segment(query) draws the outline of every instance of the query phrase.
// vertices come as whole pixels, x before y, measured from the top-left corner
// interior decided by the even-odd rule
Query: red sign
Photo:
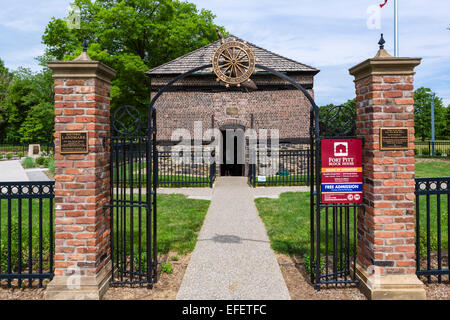
[[[362,141],[359,139],[323,139],[321,142],[321,170],[322,184],[321,188],[322,196],[322,203],[362,203],[362,195],[363,191],[362,186],[363,179],[362,174]]]

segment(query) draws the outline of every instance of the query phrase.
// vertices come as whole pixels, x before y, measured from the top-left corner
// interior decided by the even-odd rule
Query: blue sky
[[[316,100],[319,105],[330,103],[341,103],[354,96],[353,80],[347,71],[350,67],[376,54],[379,35],[383,31],[387,42],[386,49],[393,54],[393,0],[389,0],[387,5],[381,11],[381,29],[368,29],[367,24],[369,6],[381,4],[384,0],[245,0],[190,0],[200,8],[210,9],[217,15],[216,22],[233,34],[272,51],[293,59],[313,66],[322,70],[316,78],[315,88]],[[450,31],[445,29],[450,26],[450,0],[400,0],[400,56],[423,57],[423,63],[417,68],[416,85],[430,87],[445,100],[445,104],[450,104]],[[39,71],[38,63],[33,58],[43,53],[44,47],[41,43],[41,37],[46,26],[51,17],[65,17],[71,0],[16,0],[12,2],[0,0],[0,56],[11,71],[22,65]]]

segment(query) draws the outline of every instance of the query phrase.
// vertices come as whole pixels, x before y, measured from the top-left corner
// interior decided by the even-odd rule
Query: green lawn
[[[158,195],[158,252],[165,253],[172,251],[182,254],[188,253],[193,251],[197,241],[198,233],[202,227],[205,216],[209,207],[210,201],[204,200],[188,199],[183,195]]]
[[[428,162],[416,163],[416,176],[417,178],[428,177],[446,177],[450,176],[450,161],[435,161],[433,162]]]
[[[309,193],[285,193],[280,196],[280,199],[271,199],[263,198],[255,200],[256,205],[267,230],[271,243],[272,248],[277,252],[289,255],[301,255],[308,254],[310,249],[310,220]],[[450,162],[440,161],[417,164],[416,177],[427,177],[450,176]],[[430,227],[432,236],[430,245],[432,250],[437,250],[437,198],[435,194],[430,197]],[[448,198],[441,195],[442,235],[443,248],[448,248],[448,216],[446,215],[448,206]],[[421,227],[426,229],[426,197],[421,196],[420,206],[421,218]],[[421,251],[426,250],[426,231],[421,231]],[[322,240],[326,236],[322,234]]]
[[[158,195],[158,215],[157,222],[158,234],[158,254],[167,253],[170,251],[183,254],[193,251],[197,240],[197,236],[209,207],[210,201],[189,199],[182,195]],[[6,270],[6,261],[8,254],[8,200],[1,200],[0,223],[0,264],[3,271]],[[38,262],[39,242],[39,204],[38,200],[32,200],[32,249],[33,263],[36,268]],[[18,241],[19,229],[18,200],[11,200],[11,204],[12,244],[11,249],[13,257],[18,257]],[[28,254],[28,225],[29,221],[28,206],[28,200],[22,200],[22,241],[23,261],[26,261]],[[43,245],[44,251],[48,252],[49,244],[49,200],[44,200],[42,206],[42,213]],[[139,210],[133,209],[135,249],[138,249],[138,236]],[[128,208],[127,213],[128,220],[127,227],[128,232],[127,241],[131,238],[129,232],[130,212]],[[143,248],[145,248],[146,232],[141,235]],[[48,255],[44,255],[44,268],[48,263]],[[145,226],[145,215],[141,212],[141,221]],[[137,195],[134,200],[138,200]]]
[[[260,198],[255,200],[256,205],[260,215],[266,227],[271,243],[272,249],[277,252],[288,255],[308,255],[310,250],[310,222],[309,193],[284,193],[277,199]],[[437,251],[437,216],[436,195],[430,198],[430,225],[431,235],[430,247],[432,251]],[[448,218],[447,214],[448,202],[447,197],[441,197],[442,233],[442,243],[443,249],[448,249]],[[422,254],[426,252],[426,214],[423,214],[420,219],[421,225],[421,250]],[[325,228],[324,218],[322,221],[322,251],[324,250]],[[423,196],[420,205],[420,211],[426,213],[426,201]],[[350,244],[353,240],[353,236],[350,237]],[[351,227],[350,234],[352,235],[353,231]],[[326,214],[323,210],[322,217]],[[331,224],[329,224],[330,229],[331,231]]]
[[[290,255],[303,255],[310,251],[310,219],[309,215],[310,209],[309,202],[310,204],[309,193],[282,193],[279,199],[260,198],[255,200],[258,211],[266,227],[267,232],[271,242],[271,246],[273,250],[279,253]]]

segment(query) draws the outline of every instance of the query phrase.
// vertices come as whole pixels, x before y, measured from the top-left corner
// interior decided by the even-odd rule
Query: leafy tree
[[[69,29],[65,21],[61,19],[52,19],[47,26],[43,38],[43,43],[47,45],[47,55],[52,56],[56,59],[73,59],[81,53],[81,43],[85,37],[90,44],[88,52],[92,59],[101,61],[115,69],[118,73],[111,88],[112,108],[125,104],[136,106],[144,116],[149,102],[149,80],[144,73],[150,69],[217,40],[216,26],[213,22],[215,17],[210,11],[206,10],[199,11],[194,4],[177,0],[75,0],[73,4],[81,8],[81,29]],[[224,28],[218,27],[225,34]]]
[[[433,95],[430,88],[419,87],[415,92],[414,99],[415,97],[415,127],[416,137],[421,139],[423,141],[427,139],[431,139],[431,104],[434,99],[435,119],[435,131],[437,139],[443,139],[447,138],[448,125],[450,124],[448,117],[448,110],[443,105],[443,99]]]
[[[22,124],[18,132],[21,138],[20,141],[24,143],[48,142],[52,141],[53,137],[54,127],[54,105],[48,102],[44,102],[31,107],[25,120]]]
[[[450,105],[448,105],[445,109],[445,113],[444,111],[445,117],[444,124],[444,128],[442,132],[442,139],[450,140]]]
[[[4,65],[3,61],[0,58],[0,138],[1,138],[3,134],[5,129],[7,116],[6,111],[6,101],[5,101],[8,93],[8,89],[11,81],[11,75],[8,70]]]
[[[45,103],[53,105],[53,84],[51,71],[48,68],[38,73],[33,73],[30,69],[20,68],[13,74],[13,79],[9,87],[7,96],[5,100],[5,108],[6,120],[8,124],[5,129],[2,138],[6,143],[18,143],[21,139],[21,133],[25,131],[20,129],[29,117],[37,117],[29,110],[33,109],[34,113],[42,114],[38,112],[39,106],[44,107]],[[51,126],[46,125],[45,127],[51,137],[53,131]],[[39,137],[27,136],[32,140],[38,139]],[[44,123],[47,121],[42,119]]]

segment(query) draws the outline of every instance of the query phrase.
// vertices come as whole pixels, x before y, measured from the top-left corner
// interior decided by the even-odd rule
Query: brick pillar
[[[110,233],[109,212],[102,207],[109,202],[109,188],[110,184],[109,169],[109,153],[103,143],[103,138],[109,136],[110,128],[110,90],[111,80],[115,75],[115,71],[102,63],[90,59],[85,51],[80,57],[72,61],[53,62],[48,64],[53,71],[55,82],[55,221],[55,277],[47,288],[46,299],[99,299],[108,287],[111,271],[109,240]],[[86,153],[69,153],[61,153],[61,141],[61,136],[64,131],[74,133],[87,133],[88,149]]]
[[[422,283],[415,274],[415,204],[414,113],[414,68],[420,64],[421,58],[393,58],[382,47],[375,58],[367,60],[350,69],[350,74],[355,77],[357,101],[357,135],[366,139],[363,150],[364,164],[364,198],[365,212],[361,211],[358,218],[358,258],[357,275],[361,282],[361,287],[368,297],[374,299],[425,299],[425,291]],[[380,149],[380,128],[407,128],[410,141],[407,150],[397,150],[386,151]]]

